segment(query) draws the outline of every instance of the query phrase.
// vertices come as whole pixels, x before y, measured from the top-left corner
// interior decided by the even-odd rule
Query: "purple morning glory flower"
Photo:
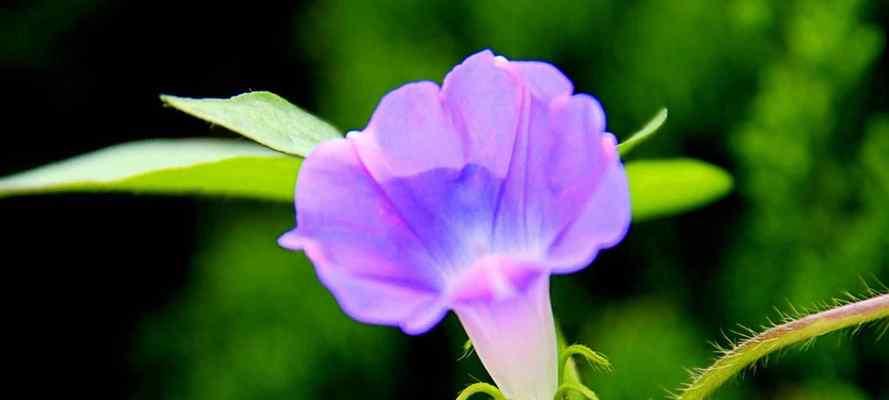
[[[319,277],[350,316],[366,323],[398,326],[407,333],[418,334],[429,330],[451,309],[458,315],[485,367],[508,399],[551,400],[557,388],[557,347],[549,294],[549,275],[575,272],[587,266],[601,249],[613,246],[623,238],[631,221],[627,182],[613,135],[605,132],[605,115],[599,103],[588,95],[574,94],[571,82],[552,65],[540,62],[512,62],[482,50],[448,73],[441,88],[433,82],[408,83],[385,96],[365,129],[319,145],[303,163],[296,192],[297,228],[281,237],[279,243],[289,249],[304,250],[315,266]]]

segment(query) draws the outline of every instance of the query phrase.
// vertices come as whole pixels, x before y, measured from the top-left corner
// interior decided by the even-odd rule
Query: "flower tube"
[[[431,82],[408,83],[383,97],[365,130],[320,144],[303,163],[296,192],[297,227],[280,238],[279,243],[288,249],[305,251],[314,264],[319,277],[349,316],[367,323],[397,326],[408,334],[420,334],[432,328],[451,309],[457,314],[487,370],[508,399],[516,400],[551,400],[557,389],[557,346],[549,293],[549,275],[575,272],[589,265],[599,250],[615,245],[624,237],[630,222],[629,193],[613,135],[605,131],[605,114],[597,101],[588,95],[574,94],[571,82],[552,65],[540,62],[513,62],[484,51],[469,57],[447,75],[441,87]]]

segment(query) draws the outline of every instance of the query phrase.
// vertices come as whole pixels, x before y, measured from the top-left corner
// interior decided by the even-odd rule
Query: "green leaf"
[[[718,167],[694,159],[660,159],[658,160],[642,160],[629,162],[625,164],[630,186],[633,221],[639,221],[676,214],[707,204],[729,193],[732,187],[732,179],[730,175]]]
[[[638,145],[649,139],[652,135],[658,131],[660,127],[664,124],[668,116],[668,111],[666,108],[662,108],[645,126],[635,133],[631,135],[628,139],[618,145],[618,149],[621,156],[625,156]]]
[[[166,104],[193,116],[224,127],[247,137],[273,149],[289,154],[306,157],[319,142],[340,137],[340,132],[329,124],[297,107],[281,97],[269,92],[258,91],[246,93],[226,99],[200,99],[161,95],[161,100]]]
[[[279,153],[256,144],[237,140],[217,139],[157,139],[117,145],[0,179],[0,198],[16,195],[67,192],[128,192],[156,194],[226,196],[288,202],[293,201],[293,191],[301,159]],[[731,177],[719,168],[700,161],[688,159],[636,160],[625,164],[629,180],[634,221],[676,214],[710,202],[728,193],[732,185]]]
[[[0,198],[15,195],[60,192],[85,192],[118,191],[163,194],[191,194],[231,196],[283,201],[291,201],[300,159],[282,154],[252,143],[239,140],[209,139],[171,139],[139,141],[113,146],[0,179]]]

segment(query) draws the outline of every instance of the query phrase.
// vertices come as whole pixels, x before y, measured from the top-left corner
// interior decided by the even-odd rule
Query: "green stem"
[[[594,351],[587,347],[579,344],[574,344],[563,349],[560,356],[559,365],[563,370],[568,367],[568,362],[571,360],[572,356],[582,356],[594,367],[606,371],[611,371],[611,365],[607,358],[603,355]]]
[[[599,400],[595,393],[590,389],[580,384],[572,383],[566,383],[560,386],[555,396],[555,400],[562,400],[568,398],[569,394],[574,393],[581,395],[584,398],[588,400]]]
[[[458,395],[457,400],[466,400],[476,394],[486,394],[495,400],[507,400],[500,390],[488,383],[479,382],[471,385],[466,388]]]
[[[730,378],[749,365],[777,350],[812,339],[825,334],[889,317],[889,294],[883,294],[864,300],[848,304],[810,315],[778,325],[742,342],[726,353],[708,368],[704,370],[677,396],[677,400],[695,400],[704,399]]]

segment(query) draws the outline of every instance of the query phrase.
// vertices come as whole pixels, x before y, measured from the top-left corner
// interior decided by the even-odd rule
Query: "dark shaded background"
[[[664,104],[672,110],[665,133],[640,151],[639,157],[690,155],[725,167],[737,178],[736,194],[685,216],[635,225],[627,241],[580,274],[554,281],[554,304],[567,336],[608,354],[618,369],[612,376],[589,376],[603,399],[658,398],[684,380],[684,367],[705,366],[711,356],[708,343],[740,323],[756,327],[775,315],[771,307],[814,306],[842,293],[889,281],[889,131],[886,32],[889,27],[889,4],[878,1],[699,1],[677,2],[639,1],[557,2],[542,10],[531,2],[323,2],[269,1],[249,3],[150,1],[6,1],[0,9],[0,84],[5,94],[0,174],[10,173],[120,142],[153,137],[230,136],[225,132],[160,106],[158,93],[220,98],[251,90],[271,90],[345,128],[361,128],[381,94],[410,79],[437,79],[466,55],[486,46],[511,58],[551,59],[575,80],[578,90],[598,95],[609,113],[610,130],[626,135]],[[464,337],[453,320],[423,337],[407,337],[391,329],[364,326],[344,318],[302,257],[277,250],[272,240],[292,223],[289,208],[248,202],[117,195],[54,195],[0,200],[0,242],[5,255],[8,350],[12,384],[37,397],[88,395],[95,398],[449,398],[474,379],[487,379],[473,357],[458,362]],[[789,351],[717,398],[889,398],[889,346],[868,329],[852,338],[837,334],[804,352]]]
[[[3,7],[0,28],[4,58],[0,68],[0,84],[9,103],[4,109],[5,143],[0,151],[0,171],[8,173],[113,144],[142,138],[203,136],[209,132],[206,124],[161,107],[159,93],[223,97],[258,88],[272,90],[310,108],[315,93],[306,63],[292,47],[294,15],[305,6],[296,1],[270,1],[250,8],[234,2],[128,1],[71,1],[17,2]],[[8,304],[13,314],[10,345],[16,371],[14,382],[37,397],[80,394],[104,398],[126,398],[140,392],[144,374],[132,363],[138,321],[146,315],[176,301],[187,277],[195,239],[198,202],[190,199],[110,195],[62,195],[1,200],[2,244],[6,258]]]

